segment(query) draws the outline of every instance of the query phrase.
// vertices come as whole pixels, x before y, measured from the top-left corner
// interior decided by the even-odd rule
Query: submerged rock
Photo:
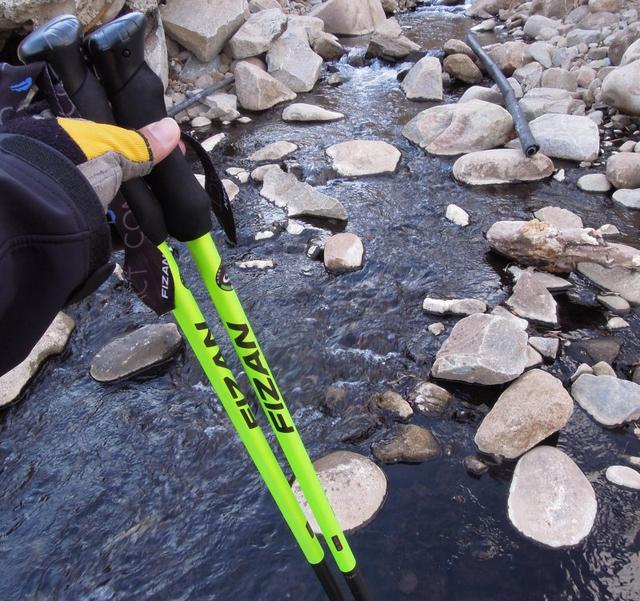
[[[610,466],[606,471],[606,477],[608,481],[615,485],[635,490],[640,490],[640,472],[627,466]]]
[[[373,401],[376,407],[389,414],[396,419],[401,420],[407,420],[413,416],[413,410],[408,402],[399,394],[390,390],[388,390],[383,393],[374,397]]]
[[[370,522],[382,506],[386,497],[387,481],[384,472],[373,462],[364,456],[348,451],[337,451],[315,460],[314,465],[321,484],[343,530],[349,532]],[[311,527],[316,534],[320,534],[321,530],[296,479],[292,485],[292,489]]]
[[[453,175],[457,180],[470,185],[489,185],[541,180],[551,176],[554,171],[554,166],[552,161],[542,153],[538,153],[532,158],[526,157],[520,150],[512,149],[496,149],[469,153],[459,158],[453,166]]]
[[[439,416],[443,414],[450,405],[453,399],[453,395],[443,388],[431,382],[419,382],[414,389],[411,399],[415,409],[420,413],[427,416]]]
[[[235,68],[235,84],[238,101],[243,108],[253,111],[263,111],[276,105],[296,98],[296,94],[289,88],[255,65],[242,60]]]
[[[475,299],[443,299],[425,298],[423,302],[423,311],[434,314],[441,315],[445,315],[449,314],[456,315],[462,315],[466,316],[478,313],[485,313],[487,309],[486,302]]]
[[[610,268],[594,263],[582,262],[577,265],[578,272],[587,278],[597,286],[605,290],[619,294],[624,299],[630,303],[635,305],[640,304],[640,272],[622,267],[614,267]]]
[[[118,337],[111,341],[96,354],[90,368],[90,375],[99,382],[112,382],[136,375],[165,363],[172,359],[182,346],[182,337],[175,324],[156,324],[144,326],[124,336]]]
[[[389,464],[398,463],[420,463],[434,458],[440,455],[440,448],[437,440],[430,430],[412,424],[406,425],[400,424],[395,426],[387,440],[372,444],[372,452],[379,461]]]
[[[513,295],[505,302],[516,314],[528,320],[533,321],[547,325],[554,326],[558,324],[557,308],[557,304],[550,292],[535,278],[535,274],[531,268],[521,275],[516,284]]]
[[[26,359],[8,372],[0,376],[0,407],[15,401],[48,358],[63,352],[75,327],[73,319],[64,313],[60,312],[28,355]]]
[[[563,387],[562,382],[550,374],[535,368],[521,376],[502,393],[491,410],[484,419],[479,428],[474,440],[480,451],[489,454],[502,456],[511,459],[518,457],[565,426],[573,411],[573,400]]]
[[[248,158],[249,160],[257,162],[266,161],[278,161],[299,148],[296,144],[286,141],[277,141],[261,148],[253,153]]]
[[[315,121],[319,122],[332,121],[343,119],[345,115],[339,112],[331,111],[315,105],[300,103],[295,103],[286,107],[282,114],[282,120],[289,122],[311,122]]]
[[[402,82],[401,87],[408,99],[419,101],[441,101],[443,97],[442,68],[439,60],[435,57],[426,56],[418,61],[410,70]]]
[[[354,234],[350,233],[340,233],[332,236],[326,241],[324,249],[324,264],[327,270],[337,273],[343,273],[361,269],[364,256],[364,247],[360,238]]]
[[[401,157],[400,151],[390,144],[381,141],[363,140],[352,140],[330,146],[325,152],[332,160],[332,166],[341,176],[362,176],[394,172]]]
[[[493,315],[477,314],[465,318],[456,324],[449,337],[438,352],[432,370],[432,376],[437,378],[489,385],[502,384],[515,379],[524,371],[527,360],[527,335],[513,320]]]
[[[599,376],[588,374],[583,374],[572,385],[571,394],[577,403],[598,422],[607,427],[614,427],[640,418],[640,384],[610,376]]]
[[[585,476],[572,459],[560,450],[549,446],[540,446],[530,451],[518,460],[509,491],[508,510],[509,518],[515,528],[525,536],[545,545],[556,548],[577,545],[589,534],[593,526],[597,511],[597,503],[594,490]]]

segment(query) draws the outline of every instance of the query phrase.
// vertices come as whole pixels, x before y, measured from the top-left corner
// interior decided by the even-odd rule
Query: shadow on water
[[[114,336],[154,320],[147,310],[121,286],[111,281],[71,312],[79,325],[66,356],[49,362],[22,402],[0,413],[0,598],[4,601],[236,600],[267,601],[286,599],[321,601],[322,595],[189,352],[182,353],[156,377],[103,386],[91,380],[87,371],[93,355]],[[344,121],[320,125],[284,125],[277,108],[255,117],[250,126],[230,126],[228,141],[214,157],[224,168],[250,165],[243,157],[269,142],[287,138],[301,147],[295,154],[305,177],[346,204],[350,218],[348,229],[362,236],[367,254],[364,270],[335,278],[303,254],[308,240],[319,233],[311,224],[299,237],[283,232],[271,240],[254,242],[254,233],[286,221],[284,213],[260,197],[254,185],[244,185],[235,205],[242,243],[228,249],[217,234],[231,273],[313,457],[343,447],[368,454],[370,440],[345,444],[348,425],[317,410],[327,387],[337,382],[349,390],[357,404],[390,384],[404,394],[425,377],[440,343],[425,330],[435,320],[420,311],[425,295],[479,297],[494,305],[504,301],[511,290],[505,260],[489,253],[483,234],[497,219],[526,219],[540,207],[554,203],[579,213],[590,227],[613,222],[629,239],[635,239],[640,217],[615,207],[606,196],[584,194],[575,188],[579,170],[567,164],[567,181],[480,189],[457,185],[451,177],[452,160],[425,155],[401,136],[402,125],[430,104],[408,103],[400,90],[397,75],[404,66],[343,60],[335,66],[347,81],[333,90],[325,82],[300,100],[346,113]],[[466,474],[461,459],[476,452],[472,436],[501,389],[448,385],[458,398],[451,413],[437,420],[419,416],[414,422],[432,428],[446,452],[438,459],[424,464],[384,466],[390,484],[387,502],[373,523],[350,538],[377,600],[521,601],[629,601],[640,598],[637,495],[605,484],[603,470],[623,453],[640,455],[640,443],[630,430],[605,431],[578,409],[554,443],[571,455],[593,482],[599,502],[598,520],[588,541],[573,550],[547,550],[519,535],[507,521],[507,496],[512,465],[497,466],[479,480]],[[337,178],[323,152],[330,144],[356,137],[386,140],[401,149],[403,157],[396,175],[355,179]],[[412,37],[433,53],[450,37],[460,38],[470,23],[458,9],[423,9],[399,18]],[[565,339],[598,338],[607,335],[602,312],[562,294],[561,315]],[[622,349],[618,365],[626,369],[638,360],[638,316],[630,316],[631,330],[621,335]],[[461,204],[471,214],[471,226],[461,229],[442,218],[450,202]],[[239,271],[234,262],[247,258],[275,258],[278,268],[263,272]],[[579,361],[566,353],[548,370],[567,381]],[[207,306],[202,285],[193,286],[200,301]],[[443,319],[448,333],[456,321]]]

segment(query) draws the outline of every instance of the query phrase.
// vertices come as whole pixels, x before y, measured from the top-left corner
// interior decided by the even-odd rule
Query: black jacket
[[[112,267],[109,263],[111,244],[109,229],[99,200],[85,178],[66,157],[40,142],[18,135],[0,134],[0,374],[4,374],[27,357],[30,351],[62,308],[93,290],[108,277]]]

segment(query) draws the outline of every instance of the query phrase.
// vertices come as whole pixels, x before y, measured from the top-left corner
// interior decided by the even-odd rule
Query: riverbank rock
[[[261,111],[266,110],[278,104],[295,99],[296,95],[292,90],[255,65],[242,60],[235,68],[235,86],[238,101],[243,108],[252,111]]]
[[[510,114],[503,108],[497,105],[479,100],[470,100],[469,102],[432,107],[421,112],[401,130],[404,136],[431,154],[442,155],[454,155],[489,149],[506,143],[513,135],[513,122]]]
[[[502,393],[491,410],[482,421],[474,440],[480,451],[513,459],[518,457],[565,426],[573,411],[573,400],[563,387],[562,382],[550,374],[535,368],[521,376]]]
[[[144,326],[124,336],[116,338],[110,342],[97,353],[91,364],[90,373],[93,378],[100,382],[115,382],[138,374],[163,364],[172,359],[182,346],[182,338],[175,324],[156,324]]]
[[[273,8],[255,13],[244,23],[228,42],[228,49],[233,59],[242,59],[260,55],[267,52],[272,42],[283,33],[287,25],[287,17],[280,8]]]
[[[627,466],[610,466],[606,471],[605,475],[608,481],[615,485],[635,490],[640,490],[640,472]]]
[[[502,384],[513,380],[524,372],[527,361],[527,335],[513,320],[493,315],[477,314],[465,318],[456,324],[449,337],[438,352],[432,368],[432,376],[436,378],[488,385]]]
[[[538,181],[550,177],[554,171],[554,164],[548,157],[540,152],[531,158],[526,157],[521,150],[513,149],[495,149],[468,153],[455,161],[453,168],[453,174],[456,180],[469,185],[489,185],[531,181]]]
[[[269,74],[296,93],[310,91],[319,79],[323,62],[322,58],[312,50],[307,40],[300,37],[293,32],[286,32],[272,44],[266,56]]]
[[[313,464],[322,486],[344,532],[350,532],[369,523],[375,516],[384,503],[387,491],[387,480],[383,471],[373,462],[362,455],[347,451],[337,451],[316,460]],[[296,479],[292,485],[292,489],[312,529],[316,534],[320,534],[321,530]]]
[[[597,511],[597,502],[593,488],[585,476],[572,459],[560,450],[549,446],[540,446],[528,452],[517,463],[509,491],[508,508],[509,519],[516,529],[526,537],[553,548],[575,546],[588,536],[593,526]]]
[[[633,189],[640,188],[640,154],[635,153],[620,153],[613,155],[607,160],[606,171],[607,178],[612,185],[619,189]]]
[[[552,361],[556,359],[558,353],[560,342],[558,338],[538,337],[530,337],[528,342],[533,348],[541,354],[544,358]]]
[[[418,61],[410,70],[404,79],[401,84],[401,88],[409,100],[422,101],[441,101],[443,97],[442,70],[440,61],[435,57],[426,56]]]
[[[170,37],[189,50],[201,61],[207,62],[220,53],[227,42],[245,21],[245,12],[247,8],[247,0],[220,0],[213,2],[206,0],[169,0],[160,10],[165,29]]]
[[[350,233],[340,233],[332,236],[326,241],[324,249],[324,264],[327,270],[337,273],[342,273],[359,270],[362,266],[364,255],[364,247],[360,238],[354,234]]]
[[[430,417],[435,417],[443,415],[453,401],[453,395],[443,388],[431,382],[419,382],[416,386],[411,397],[411,401],[415,409],[423,415]]]
[[[47,359],[63,352],[75,327],[73,319],[61,311],[55,318],[42,337],[30,352],[26,359],[4,375],[0,375],[0,407],[10,404],[16,400]]]
[[[640,115],[640,88],[636,85],[640,77],[640,60],[636,60],[626,65],[617,67],[608,74],[603,80],[601,94],[604,102],[626,114],[631,115]]]
[[[624,299],[630,303],[636,305],[640,304],[640,271],[619,267],[608,268],[605,266],[594,263],[580,262],[577,266],[578,272],[599,287],[607,291],[617,293]]]
[[[318,106],[304,103],[295,103],[286,107],[282,114],[282,120],[289,122],[321,122],[334,121],[344,119],[345,115],[339,112],[328,110]]]
[[[574,114],[584,110],[584,103],[574,98],[572,94],[568,91],[556,88],[534,88],[525,93],[523,97],[520,101],[520,105],[525,117],[529,122],[547,114]]]
[[[430,430],[411,424],[407,425],[399,424],[392,429],[391,436],[387,440],[375,443],[371,447],[373,455],[380,461],[387,464],[401,463],[420,463],[434,458],[440,455],[440,448],[437,440]]]
[[[532,61],[532,59],[528,51],[528,45],[520,40],[516,40],[484,47],[485,50],[507,77],[511,76],[515,70]]]
[[[640,189],[617,189],[612,196],[614,202],[629,209],[640,210]]]
[[[403,35],[403,30],[395,18],[391,18],[377,26],[371,38],[367,51],[367,55],[379,57],[385,60],[394,61],[404,58],[412,53],[420,50],[420,46]]]
[[[330,146],[325,152],[332,160],[332,168],[341,175],[347,177],[372,175],[384,173],[393,173],[396,169],[401,156],[400,151],[392,145],[382,141],[362,140],[351,140]]]
[[[259,162],[266,161],[278,161],[298,149],[298,145],[287,141],[277,141],[263,147],[251,154],[248,158],[251,161]]]
[[[263,173],[263,185],[260,194],[280,207],[286,208],[289,217],[303,216],[320,218],[335,219],[341,221],[347,221],[347,212],[343,205],[336,199],[318,191],[306,183],[300,181],[292,174],[286,173],[278,167],[274,166]]]
[[[486,302],[475,299],[445,299],[425,298],[423,302],[423,311],[434,314],[441,315],[462,315],[466,316],[478,313],[485,313],[487,309]]]
[[[540,151],[548,157],[577,161],[594,161],[599,155],[600,144],[598,126],[586,116],[547,114],[533,120],[529,124],[534,137],[540,146]]]
[[[610,376],[598,376],[590,374],[583,374],[572,385],[571,393],[576,402],[599,423],[608,427],[615,427],[640,418],[640,384]]]
[[[611,189],[611,185],[608,180],[605,174],[601,173],[592,173],[581,176],[577,182],[577,187],[583,191],[604,193],[609,191]]]
[[[471,58],[464,54],[453,54],[448,56],[444,59],[443,66],[445,71],[454,78],[468,84],[475,84],[480,83],[483,79],[482,73],[478,67]]]
[[[311,11],[308,16],[317,17],[323,20],[327,32],[339,35],[365,35],[371,33],[386,20],[386,16],[379,0],[328,0]]]
[[[546,287],[539,282],[536,278],[533,269],[529,268],[519,277],[514,289],[513,295],[505,302],[516,314],[525,319],[549,326],[558,326],[557,303]]]

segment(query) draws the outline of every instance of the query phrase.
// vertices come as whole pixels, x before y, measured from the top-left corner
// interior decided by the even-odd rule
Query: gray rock
[[[617,377],[614,369],[607,363],[603,361],[600,361],[592,366],[592,371],[593,375],[598,376],[606,376]]]
[[[597,507],[595,492],[586,477],[572,459],[560,450],[550,446],[540,446],[530,451],[518,460],[509,491],[508,508],[509,518],[515,528],[525,536],[545,545],[556,548],[578,545],[590,533],[596,517]]]
[[[337,273],[343,273],[358,270],[362,268],[364,256],[364,247],[360,238],[354,234],[350,233],[340,233],[332,236],[326,241],[324,249],[324,264],[327,270]]]
[[[415,409],[421,414],[430,417],[434,417],[441,416],[449,407],[453,399],[453,395],[443,388],[430,382],[419,382],[416,386],[412,394],[411,401]]]
[[[374,455],[378,460],[387,464],[402,463],[422,463],[440,455],[440,448],[437,440],[430,430],[411,424],[407,425],[399,424],[393,428],[390,439],[372,444],[371,448]]]
[[[325,152],[332,160],[332,168],[343,176],[362,176],[394,172],[401,157],[400,151],[392,145],[382,141],[364,140],[351,140],[330,146]]]
[[[607,480],[613,484],[623,487],[635,490],[640,490],[640,472],[627,466],[610,466],[605,473]]]
[[[573,412],[573,400],[564,388],[561,381],[544,371],[534,369],[521,376],[502,393],[491,410],[482,421],[474,440],[481,452],[513,459],[518,457],[565,426]]]
[[[607,321],[606,328],[609,330],[615,330],[624,329],[630,327],[630,324],[621,317],[612,317]]]
[[[529,124],[536,141],[540,144],[541,152],[550,157],[578,161],[592,161],[598,158],[600,145],[598,128],[592,120],[586,117],[574,115],[561,115],[549,114],[536,118]]]
[[[471,86],[463,93],[457,104],[468,102],[472,100],[479,100],[504,106],[504,98],[499,90],[494,89],[493,87]]]
[[[322,58],[313,51],[308,42],[292,32],[286,32],[272,44],[266,57],[269,74],[286,86],[294,92],[307,92],[311,90],[319,78],[323,62]]]
[[[322,486],[341,526],[345,532],[350,532],[371,522],[384,503],[387,491],[387,481],[384,472],[373,462],[364,456],[348,451],[337,451],[316,460],[314,466]],[[320,534],[321,530],[297,481],[293,482],[292,489],[312,529],[316,534]]]
[[[534,216],[541,221],[557,228],[582,228],[584,227],[582,219],[574,213],[568,210],[562,208],[551,206],[547,206],[534,212]]]
[[[558,353],[560,341],[556,338],[540,337],[530,337],[528,343],[545,358],[554,361],[556,358]]]
[[[248,159],[255,162],[268,161],[278,161],[290,154],[299,148],[296,144],[286,141],[278,141],[267,145],[256,151],[249,156]]]
[[[55,318],[42,337],[23,361],[4,375],[0,375],[0,407],[7,405],[17,400],[20,395],[42,365],[49,357],[57,355],[63,352],[75,326],[74,320],[61,311]]]
[[[602,173],[595,173],[591,174],[587,174],[579,178],[577,185],[579,189],[589,192],[596,192],[603,193],[607,192],[611,189],[611,185],[608,180],[606,175]]]
[[[487,149],[502,145],[512,137],[513,123],[511,116],[505,109],[494,104],[478,100],[473,100],[460,104],[451,104],[433,107],[421,112],[401,130],[404,136],[430,153],[438,155],[454,155]]]
[[[395,18],[391,18],[377,26],[370,40],[367,52],[368,56],[376,56],[387,60],[396,61],[420,50],[420,46],[403,35],[401,27]]]
[[[636,83],[640,77],[640,61],[637,60],[626,65],[618,67],[611,71],[604,79],[602,85],[602,101],[628,115],[640,115],[640,90],[637,89]]]
[[[161,80],[165,89],[167,88],[169,79],[169,63],[166,39],[163,24],[159,12],[156,12],[154,17],[149,18],[150,28],[145,36],[145,42],[144,49],[145,61],[151,69]]]
[[[607,427],[614,427],[640,418],[640,385],[624,380],[609,376],[600,376],[585,374],[579,377],[572,385],[571,394],[577,403],[598,422]]]
[[[578,73],[574,71],[570,71],[560,68],[550,68],[543,73],[541,81],[542,88],[555,88],[564,89],[570,92],[576,92],[578,85]]]
[[[524,331],[528,330],[529,325],[528,321],[522,318],[516,316],[504,307],[500,306],[495,306],[491,313],[493,315],[494,315],[512,320],[519,327]]]
[[[202,102],[208,106],[210,110],[204,115],[210,119],[218,119],[222,121],[231,121],[235,119],[240,115],[237,109],[237,98],[234,94],[216,93],[202,98]]]
[[[620,315],[624,315],[628,313],[631,309],[630,304],[623,298],[618,296],[610,295],[598,295],[597,300],[607,309],[611,311]]]
[[[182,338],[175,324],[156,324],[144,326],[124,336],[118,337],[111,341],[96,354],[90,368],[90,375],[99,382],[112,382],[124,379],[146,371],[167,362],[175,356],[182,346]]]
[[[510,76],[514,73],[514,71],[532,60],[528,50],[528,45],[520,40],[516,40],[484,47],[489,55],[496,63],[505,75]]]
[[[404,92],[408,99],[419,101],[439,101],[443,99],[442,68],[439,60],[435,57],[426,56],[418,61],[410,70],[401,84],[401,88]]]
[[[573,114],[584,110],[584,103],[574,98],[570,92],[557,88],[536,88],[528,91],[520,101],[521,108],[527,120],[531,121],[544,115],[549,114]]]
[[[598,30],[594,30],[574,29],[567,34],[566,38],[567,46],[570,47],[582,44],[588,44],[600,42],[602,33]]]
[[[551,44],[541,41],[529,45],[528,51],[532,59],[542,65],[546,69],[552,67],[551,52],[554,48]]]
[[[502,384],[515,379],[524,371],[527,360],[527,334],[515,323],[509,319],[492,315],[478,314],[464,318],[456,324],[449,337],[438,352],[432,368],[432,375],[436,378],[489,385]]]
[[[342,113],[328,110],[319,106],[301,103],[295,103],[286,107],[282,114],[282,120],[289,122],[321,122],[341,120],[346,116]]]
[[[251,179],[256,182],[263,182],[264,177],[265,173],[271,169],[276,169],[281,171],[281,170],[278,164],[270,164],[262,165],[254,169],[251,173]]]
[[[468,456],[464,458],[463,463],[466,471],[470,474],[478,477],[482,475],[488,471],[489,466],[476,457],[474,456]]]
[[[554,326],[558,324],[557,309],[557,304],[555,300],[548,290],[535,277],[533,270],[528,269],[518,280],[514,288],[514,293],[505,303],[518,315],[528,320],[547,325]]]
[[[423,302],[423,311],[434,314],[443,315],[451,314],[454,315],[462,315],[466,316],[478,313],[485,313],[487,309],[486,302],[474,299],[443,299],[425,298]]]
[[[386,20],[386,16],[379,0],[328,0],[311,11],[308,16],[317,17],[323,20],[325,24],[325,30],[330,33],[341,35],[364,35],[372,33],[376,28]]]
[[[469,84],[476,84],[481,82],[483,78],[482,72],[471,58],[464,54],[453,54],[446,57],[443,64],[444,70],[456,79]]]
[[[605,290],[616,293],[633,305],[640,305],[640,272],[633,270],[620,267],[616,267],[608,268],[594,263],[582,262],[577,265],[578,271],[596,285]]]
[[[465,227],[469,225],[469,214],[465,210],[458,206],[454,204],[448,204],[445,214],[445,218],[457,225],[461,227]]]
[[[561,25],[560,22],[541,15],[534,14],[527,19],[523,30],[525,36],[535,39],[549,39],[558,34],[558,29]]]
[[[444,44],[443,49],[446,56],[459,53],[464,54],[471,58],[475,58],[476,56],[474,52],[464,41],[456,39],[450,39]]]
[[[242,59],[260,55],[267,52],[271,43],[284,32],[287,24],[287,17],[280,8],[273,8],[255,13],[245,22],[229,41],[228,48],[233,59]]]
[[[169,0],[160,9],[165,29],[169,36],[196,55],[202,61],[208,61],[221,52],[226,43],[240,27],[244,23],[247,6],[246,0],[219,0],[214,3],[207,0]]]
[[[374,397],[373,402],[377,408],[389,414],[399,420],[409,420],[413,415],[413,410],[408,402],[399,394],[390,390],[388,390],[383,393]]]
[[[453,164],[453,175],[459,181],[471,185],[491,185],[530,181],[538,181],[549,177],[553,174],[554,168],[553,162],[542,153],[538,153],[532,158],[526,157],[521,150],[511,149],[495,149],[483,151],[472,152],[461,157]]]
[[[620,153],[611,156],[607,161],[606,169],[607,177],[613,186],[619,189],[635,189],[640,188],[640,154],[636,153]]]
[[[286,208],[289,217],[301,216],[316,217],[346,221],[347,217],[346,209],[339,201],[316,190],[308,184],[301,182],[292,174],[285,173],[279,168],[270,168],[263,175],[263,185],[260,194],[277,205]]]
[[[581,363],[577,368],[572,376],[571,376],[570,380],[573,384],[581,375],[588,374],[593,375],[593,369],[589,365],[585,363]]]
[[[313,51],[325,60],[333,60],[338,59],[345,53],[345,49],[340,43],[337,37],[332,34],[322,31],[318,32],[309,33],[309,38]]]
[[[524,93],[526,93],[530,90],[539,87],[541,82],[542,76],[544,70],[542,65],[538,62],[534,61],[525,65],[514,72],[513,76],[521,85]]]
[[[253,111],[262,111],[283,102],[289,101],[296,98],[296,94],[286,86],[258,67],[245,61],[241,61],[235,68],[235,84],[238,101],[243,108]]]
[[[541,354],[532,347],[530,345],[527,349],[527,362],[525,366],[526,370],[539,366],[543,364],[543,358]]]

